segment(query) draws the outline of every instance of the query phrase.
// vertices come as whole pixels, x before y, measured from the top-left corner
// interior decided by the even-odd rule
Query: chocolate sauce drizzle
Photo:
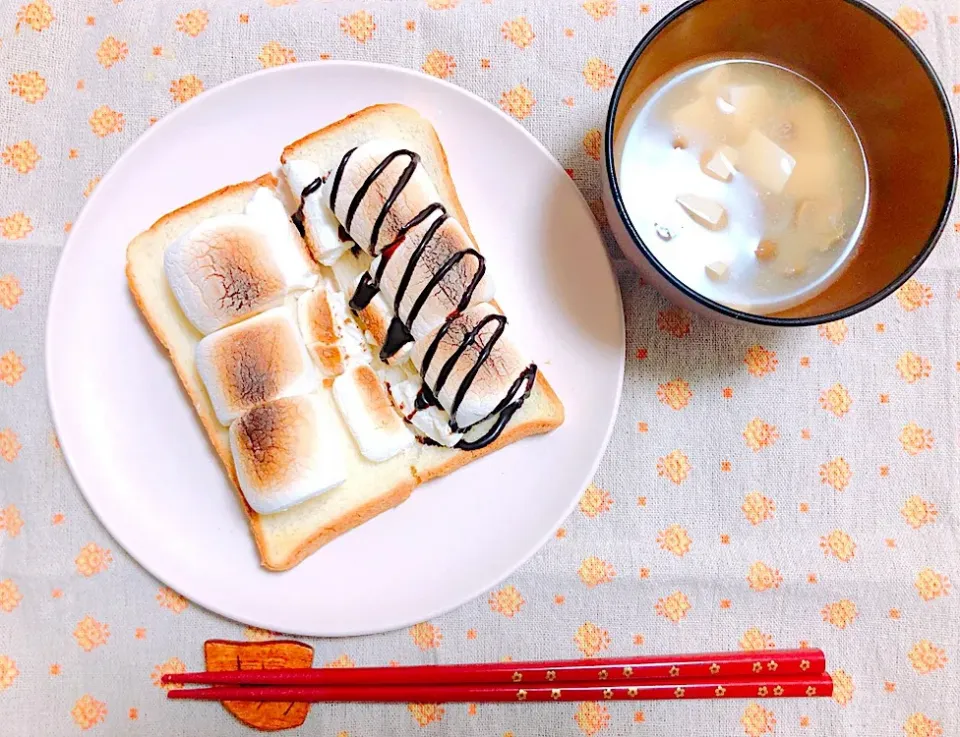
[[[305,227],[303,217],[303,212],[306,198],[320,189],[325,181],[326,177],[322,176],[313,180],[302,189],[298,208],[291,217],[291,218],[301,237],[305,237]]]
[[[430,204],[399,229],[393,241],[382,250],[376,272],[364,272],[349,303],[352,310],[359,311],[365,309],[380,290],[380,284],[390,258],[404,241],[408,232],[435,213],[440,213],[430,224],[411,255],[400,280],[394,300],[394,312],[379,358],[385,362],[412,340],[411,328],[430,295],[463,259],[473,256],[477,261],[477,269],[454,309],[436,333],[425,354],[420,371],[424,381],[416,397],[413,410],[406,418],[409,422],[417,412],[439,404],[437,397],[459,359],[472,344],[478,341],[485,326],[493,322],[498,323],[478,353],[477,360],[466,374],[456,393],[449,413],[451,432],[464,432],[497,414],[497,419],[487,432],[475,440],[461,439],[455,446],[463,450],[477,450],[495,441],[531,392],[536,379],[537,367],[532,363],[516,379],[504,397],[488,416],[466,428],[459,428],[455,419],[458,409],[483,365],[489,358],[505,330],[507,318],[500,314],[486,315],[465,336],[461,343],[440,369],[433,389],[427,386],[425,378],[438,348],[454,322],[469,305],[485,273],[485,259],[475,248],[468,248],[451,254],[432,276],[415,300],[404,320],[400,315],[400,307],[416,268],[430,242],[449,216],[441,202]],[[399,149],[386,156],[369,174],[354,194],[348,206],[342,228],[349,231],[361,201],[375,181],[396,158],[407,155],[409,160],[383,204],[371,229],[369,253],[376,257],[380,231],[388,213],[412,178],[420,161],[419,154],[405,149]],[[330,193],[330,208],[334,212],[342,176],[354,147],[343,156],[334,175]],[[305,188],[301,203],[301,222],[303,198],[309,194]]]

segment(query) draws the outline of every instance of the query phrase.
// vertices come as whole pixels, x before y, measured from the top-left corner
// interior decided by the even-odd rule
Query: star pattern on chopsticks
[[[518,701],[525,701],[527,697],[527,691],[523,689],[521,689],[517,691],[516,697]]]
[[[773,693],[776,696],[782,696],[784,692],[784,691],[783,687],[778,685],[774,688]]]
[[[603,692],[604,699],[608,700],[612,699],[612,698],[614,694],[613,690],[610,688],[606,688]]]
[[[720,671],[720,667],[718,663],[713,663],[709,668],[709,672],[713,675],[717,675]]]
[[[757,692],[758,696],[763,697],[767,696],[768,694],[768,687],[766,686],[760,686]]]
[[[725,696],[726,692],[726,688],[722,685],[718,685],[715,690],[715,696],[720,697],[721,697]]]
[[[800,662],[799,666],[800,670],[805,671],[806,671],[810,668],[811,664],[809,660],[804,659]]]
[[[517,671],[512,674],[512,681],[515,682],[521,682],[523,677],[522,673],[518,671]]]
[[[630,687],[627,689],[627,693],[629,697],[636,697],[638,694],[638,688],[636,687]]]
[[[778,663],[776,661],[772,660],[767,663],[767,670],[772,671],[776,671],[778,667]]]
[[[598,678],[601,680],[606,680],[608,677],[608,671],[605,669],[601,669],[598,673]]]
[[[556,688],[551,690],[551,697],[553,700],[557,700],[561,698],[561,689],[556,689]]]
[[[634,669],[630,666],[626,666],[623,670],[623,676],[628,678],[632,676]]]
[[[547,681],[554,681],[556,678],[556,671],[554,670],[550,670],[546,671],[545,677]]]
[[[680,672],[680,670],[678,666],[675,665],[670,668],[669,673],[670,677],[675,677],[679,676]]]
[[[808,696],[812,696],[816,695],[816,688],[813,686],[808,686],[806,690],[806,695]]]
[[[754,662],[752,665],[752,669],[754,673],[758,673],[762,671],[762,663],[758,662]]]
[[[682,687],[677,687],[674,692],[674,696],[679,699],[684,697],[685,693],[685,689]]]

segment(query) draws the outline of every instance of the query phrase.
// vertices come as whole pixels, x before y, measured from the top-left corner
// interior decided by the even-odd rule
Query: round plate
[[[49,397],[63,453],[88,502],[118,543],[155,576],[196,603],[236,620],[285,633],[330,636],[383,632],[434,617],[488,591],[530,557],[565,519],[594,472],[613,427],[624,373],[624,326],[618,286],[590,210],[569,177],[545,149],[519,125],[483,100],[448,83],[398,68],[354,62],[323,62],[270,69],[224,84],[196,98],[152,127],[121,157],[97,187],[72,230],[53,283],[46,338]],[[462,203],[497,284],[497,298],[525,350],[539,364],[566,406],[565,425],[549,435],[523,440],[417,490],[407,502],[325,546],[291,571],[276,574],[262,569],[242,510],[169,362],[132,301],[124,275],[126,244],[163,214],[219,188],[276,169],[283,146],[358,109],[387,101],[413,106],[434,123],[445,148]]]

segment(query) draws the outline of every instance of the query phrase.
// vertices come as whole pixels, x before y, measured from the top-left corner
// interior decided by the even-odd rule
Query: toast
[[[230,447],[228,428],[219,422],[194,361],[197,345],[203,336],[184,315],[164,276],[164,252],[167,246],[202,221],[213,216],[240,213],[259,187],[280,188],[277,178],[269,174],[252,181],[228,186],[164,216],[128,245],[126,274],[133,297],[160,343],[164,346],[248,517],[263,566],[276,571],[289,569],[332,539],[404,501],[419,484],[450,473],[476,459],[523,438],[551,430],[563,422],[563,405],[540,372],[531,393],[496,440],[482,449],[467,451],[449,447],[414,443],[387,460],[375,463],[361,455],[347,425],[335,409],[330,415],[339,426],[334,430],[342,436],[347,480],[339,486],[288,509],[271,514],[259,514],[250,507],[241,493]],[[366,109],[302,139],[284,149],[281,161],[308,159],[328,169],[347,148],[376,137],[399,139],[416,148],[447,209],[470,234],[468,221],[453,187],[444,151],[431,125],[411,109],[397,105],[382,105]],[[333,407],[334,399],[328,381],[316,391],[319,401]]]

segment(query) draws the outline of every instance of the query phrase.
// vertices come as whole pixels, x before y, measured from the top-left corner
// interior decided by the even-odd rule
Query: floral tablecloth
[[[825,648],[836,687],[831,700],[625,704],[316,706],[301,733],[330,735],[431,734],[523,735],[719,734],[947,736],[960,734],[957,677],[960,660],[960,593],[950,590],[960,564],[960,224],[955,214],[935,255],[894,297],[852,320],[781,333],[706,323],[664,302],[618,260],[629,334],[626,379],[618,426],[597,477],[554,540],[500,588],[444,617],[380,637],[314,641],[318,663],[353,666],[809,646]],[[204,89],[262,67],[327,58],[371,59],[415,68],[471,89],[519,120],[559,158],[598,213],[602,121],[614,75],[638,39],[674,3],[603,0],[548,3],[513,0],[428,0],[372,3],[305,0],[33,0],[0,4],[0,300],[0,735],[228,735],[249,731],[216,705],[165,703],[160,674],[202,667],[202,642],[210,637],[261,640],[273,634],[232,623],[200,609],[147,575],[104,531],[82,499],[63,461],[46,402],[42,347],[46,303],[54,268],[76,215],[112,161],[152,123]],[[960,6],[947,0],[880,3],[928,53],[954,97],[959,93]]]

